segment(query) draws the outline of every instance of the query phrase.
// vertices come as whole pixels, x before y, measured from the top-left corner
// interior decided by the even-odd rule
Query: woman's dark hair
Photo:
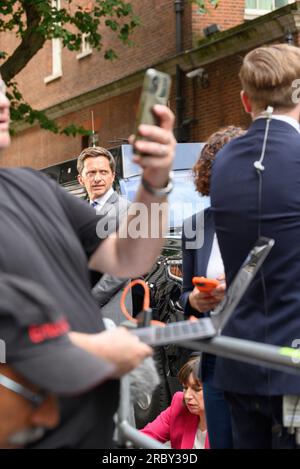
[[[186,385],[188,382],[191,374],[195,382],[200,384],[199,376],[200,356],[196,357],[190,358],[181,368],[179,371],[178,376],[179,380],[182,385]]]
[[[229,126],[219,130],[211,135],[202,150],[199,158],[193,168],[194,181],[197,191],[203,195],[210,195],[210,184],[212,163],[214,160],[216,155],[220,149],[233,139],[244,134],[246,132],[242,128],[233,126]]]

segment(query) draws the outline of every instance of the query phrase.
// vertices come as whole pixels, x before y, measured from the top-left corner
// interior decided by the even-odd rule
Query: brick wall
[[[74,158],[81,152],[81,136],[73,138],[53,134],[49,132],[35,128],[24,131],[12,139],[12,143],[9,149],[4,151],[0,156],[0,165],[5,166],[31,166],[36,168],[40,168]],[[135,113],[140,92],[140,89],[136,91],[119,96],[95,105],[92,107],[95,118],[95,129],[99,136],[99,145],[107,147],[115,146],[110,142],[122,137],[127,138],[132,132]],[[58,120],[59,124],[66,125],[71,121],[79,125],[84,125],[90,128],[90,114],[91,108],[87,107],[76,113],[69,114]]]
[[[105,30],[103,45],[103,51],[107,48],[114,48],[118,54],[120,59],[112,62],[105,60],[100,52],[95,51],[90,55],[80,60],[76,59],[76,53],[63,49],[62,57],[63,67],[63,77],[44,85],[44,78],[51,74],[51,46],[50,42],[34,57],[28,65],[17,77],[20,87],[25,99],[38,109],[42,109],[64,101],[69,98],[83,93],[116,80],[175,54],[175,16],[173,0],[131,0],[135,12],[140,18],[141,24],[136,30],[132,38],[134,45],[130,47],[121,44],[109,30]],[[191,15],[185,15],[185,24],[189,23]],[[190,31],[190,26],[185,29]],[[186,35],[191,37],[191,32]]]
[[[191,127],[190,139],[193,141],[205,141],[209,135],[224,126],[233,125],[241,126],[247,128],[250,122],[250,118],[244,112],[240,99],[241,86],[238,78],[238,74],[241,64],[241,57],[233,56],[225,60],[219,61],[207,67],[209,86],[204,89],[196,78],[192,84],[187,86],[186,90],[187,100],[189,104],[188,109],[188,117],[197,121]]]
[[[78,61],[75,55],[65,50],[63,56],[63,77],[47,85],[43,83],[43,78],[51,72],[50,66],[51,46],[49,42],[18,76],[24,96],[35,106],[44,108],[63,101],[135,72],[175,54],[175,16],[173,0],[131,0],[142,23],[135,33],[134,38],[136,45],[131,49],[118,45],[120,59],[113,63],[106,62],[100,54],[95,52],[90,56]],[[243,110],[240,101],[240,88],[238,73],[242,60],[240,56],[231,56],[205,67],[209,78],[209,86],[203,89],[198,79],[183,78],[184,112],[184,119],[191,119],[189,141],[204,141],[209,135],[220,127],[233,124],[248,127],[250,120]],[[56,135],[35,127],[17,134],[13,139],[11,147],[0,154],[0,164],[4,166],[29,166],[40,168],[73,158],[80,153],[82,144],[80,136],[74,138]],[[87,128],[91,127],[90,110],[94,111],[95,129],[99,134],[99,144],[109,148],[115,139],[128,137],[133,130],[140,89],[138,88],[90,106],[83,107],[79,112],[67,114],[58,120],[59,125],[67,125],[72,122]],[[231,27],[244,20],[244,1],[223,0],[218,8],[207,15],[199,16],[194,7],[186,0],[183,18],[183,49],[192,48],[193,32],[200,31],[209,24],[216,22],[223,29]],[[175,112],[175,79],[171,96],[171,108]],[[105,39],[109,43],[109,35]]]
[[[175,12],[173,0],[131,0],[134,10],[141,20],[141,25],[136,30],[133,36],[134,45],[130,47],[122,45],[110,31],[105,30],[103,49],[112,47],[116,50],[120,58],[114,62],[110,62],[104,59],[101,53],[95,51],[90,55],[80,60],[76,59],[76,53],[63,49],[62,55],[63,71],[63,77],[44,85],[44,78],[52,73],[52,51],[51,42],[48,42],[42,50],[38,52],[25,69],[21,71],[16,78],[25,99],[38,109],[42,109],[64,101],[71,97],[76,96],[125,76],[129,75],[135,71],[153,64],[175,54]],[[183,49],[191,49],[193,44],[192,39],[199,36],[203,28],[209,24],[216,22],[221,25],[222,29],[226,29],[243,21],[243,7],[244,1],[239,0],[235,1],[226,0],[221,2],[220,6],[215,10],[210,9],[208,15],[200,15],[190,2],[184,1],[183,26]],[[0,40],[11,49],[17,42],[12,33]],[[80,0],[80,4],[86,0]]]
[[[210,134],[223,126],[230,125],[240,125],[245,128],[249,125],[250,119],[244,112],[240,100],[240,84],[238,78],[238,73],[241,62],[241,57],[234,56],[207,66],[209,81],[208,88],[203,89],[197,79],[192,80],[184,78],[185,113],[184,118],[196,120],[190,127],[190,141],[205,141]],[[81,152],[81,137],[71,138],[54,135],[48,132],[35,129],[30,129],[20,134],[14,138],[10,149],[3,153],[1,164],[11,166],[32,166],[36,168],[40,168],[73,158]],[[111,142],[119,138],[126,138],[132,133],[140,90],[137,89],[131,92],[106,100],[92,107],[95,118],[95,129],[99,135],[99,144],[109,148],[115,145]],[[66,115],[58,121],[62,126],[73,120],[77,124],[89,126],[91,108],[87,107],[76,113]],[[175,111],[175,93],[173,85],[171,97],[171,108]],[[36,149],[34,154],[32,148]]]
[[[193,39],[194,45],[196,45],[198,40],[203,37],[203,29],[212,24],[217,24],[221,31],[234,27],[244,22],[245,4],[245,0],[221,0],[217,8],[208,5],[208,13],[204,15],[200,14],[196,5],[193,5],[192,10],[192,17]]]

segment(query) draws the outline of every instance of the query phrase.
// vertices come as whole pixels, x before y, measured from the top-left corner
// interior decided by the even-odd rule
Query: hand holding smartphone
[[[145,140],[145,137],[140,136],[138,133],[138,128],[140,124],[155,125],[159,124],[155,115],[153,112],[153,106],[157,104],[167,105],[169,97],[171,84],[171,77],[167,74],[151,68],[146,71],[144,79],[142,91],[140,99],[134,133],[135,133],[135,141],[141,139]]]
[[[199,291],[206,293],[209,293],[217,287],[220,283],[218,280],[213,279],[209,279],[205,277],[193,277],[192,281],[193,285],[197,287]]]
[[[141,182],[145,190],[153,196],[161,198],[165,198],[171,191],[173,186],[170,172],[172,168],[175,152],[176,142],[173,132],[175,116],[167,105],[171,83],[171,78],[166,74],[153,69],[150,69],[146,72],[135,125],[135,135],[130,136],[129,141],[133,146],[133,162],[141,166],[143,170]]]

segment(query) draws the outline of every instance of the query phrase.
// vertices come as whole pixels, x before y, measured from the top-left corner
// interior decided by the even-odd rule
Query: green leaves
[[[33,109],[29,104],[25,102],[21,93],[18,89],[16,82],[10,82],[7,94],[11,104],[10,111],[11,120],[16,123],[20,122],[24,123],[35,124],[39,124],[42,129],[45,129],[57,134],[63,134],[68,136],[85,135],[90,135],[91,131],[84,129],[83,127],[72,124],[64,128],[59,127],[54,121],[48,118],[44,112]]]
[[[98,51],[102,50],[105,28],[112,32],[124,44],[131,45],[131,35],[140,22],[139,18],[135,15],[130,1],[122,0],[87,0],[85,5],[78,5],[76,0],[66,0],[61,4],[67,8],[58,9],[52,6],[52,0],[0,0],[0,32],[14,32],[20,40],[17,49],[10,54],[4,50],[0,50],[0,70],[5,80],[10,86],[8,95],[11,101],[11,120],[16,121],[24,121],[32,124],[39,123],[42,128],[58,133],[63,133],[67,135],[76,135],[76,133],[90,133],[73,125],[61,129],[42,112],[32,109],[30,105],[25,102],[15,83],[11,81],[27,64],[31,59],[44,45],[46,41],[55,38],[61,38],[63,46],[72,51],[79,51],[81,47],[83,34],[91,46]],[[200,13],[206,13],[208,4],[217,7],[219,0],[190,0],[198,6]],[[103,50],[104,57],[108,60],[115,60],[117,55],[114,49]]]
[[[139,23],[139,19],[134,15],[132,5],[124,0],[100,0],[86,1],[85,5],[78,5],[76,0],[67,0],[61,4],[67,8],[56,9],[53,5],[51,0],[0,0],[0,33],[11,31],[21,40],[17,49],[10,54],[5,51],[0,50],[0,70],[9,87],[8,97],[11,101],[11,120],[16,122],[23,121],[31,124],[39,123],[41,127],[56,133],[62,133],[66,135],[89,134],[85,129],[72,125],[61,129],[42,112],[32,109],[30,105],[25,102],[13,79],[27,64],[31,59],[44,45],[46,41],[55,38],[60,38],[64,47],[71,51],[80,51],[83,34],[91,47],[99,51],[103,48],[103,36],[107,27],[123,44],[131,45],[130,36]],[[112,49],[102,51],[104,56],[107,60],[113,60],[117,58],[116,52]]]
[[[220,0],[192,0],[192,3],[196,4],[198,6],[199,12],[200,14],[204,14],[208,12],[207,7],[209,4],[213,6],[215,8],[217,8],[220,2]]]
[[[68,8],[64,8],[58,9],[52,6],[51,0],[10,0],[3,2],[0,1],[0,32],[10,31],[14,31],[16,35],[25,41],[31,30],[43,37],[45,41],[54,38],[61,38],[64,47],[72,51],[80,51],[82,40],[82,34],[88,34],[89,42],[92,47],[98,50],[102,49],[102,40],[103,26],[109,29],[116,34],[120,41],[129,44],[129,38],[134,29],[138,26],[139,22],[138,18],[133,13],[132,5],[128,2],[121,0],[95,0],[87,3],[86,8],[77,4],[76,0],[68,0]],[[116,54],[109,51],[105,54],[109,59]],[[14,78],[11,75],[9,79]]]
[[[118,57],[114,50],[113,49],[109,49],[105,51],[104,55],[105,59],[112,61],[115,59],[119,58]]]
[[[72,136],[74,137],[79,134],[80,135],[91,135],[92,132],[87,130],[80,126],[76,126],[73,124],[70,125],[60,130],[60,133],[68,136]]]

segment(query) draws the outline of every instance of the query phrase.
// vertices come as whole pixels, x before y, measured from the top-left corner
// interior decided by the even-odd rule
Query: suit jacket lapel
[[[104,204],[98,212],[98,215],[102,217],[104,217],[108,215],[112,209],[112,205],[118,204],[117,203],[119,197],[117,193],[115,191]]]
[[[117,193],[114,191],[113,193],[105,203],[104,206],[107,204],[113,204],[117,203],[119,197]]]

